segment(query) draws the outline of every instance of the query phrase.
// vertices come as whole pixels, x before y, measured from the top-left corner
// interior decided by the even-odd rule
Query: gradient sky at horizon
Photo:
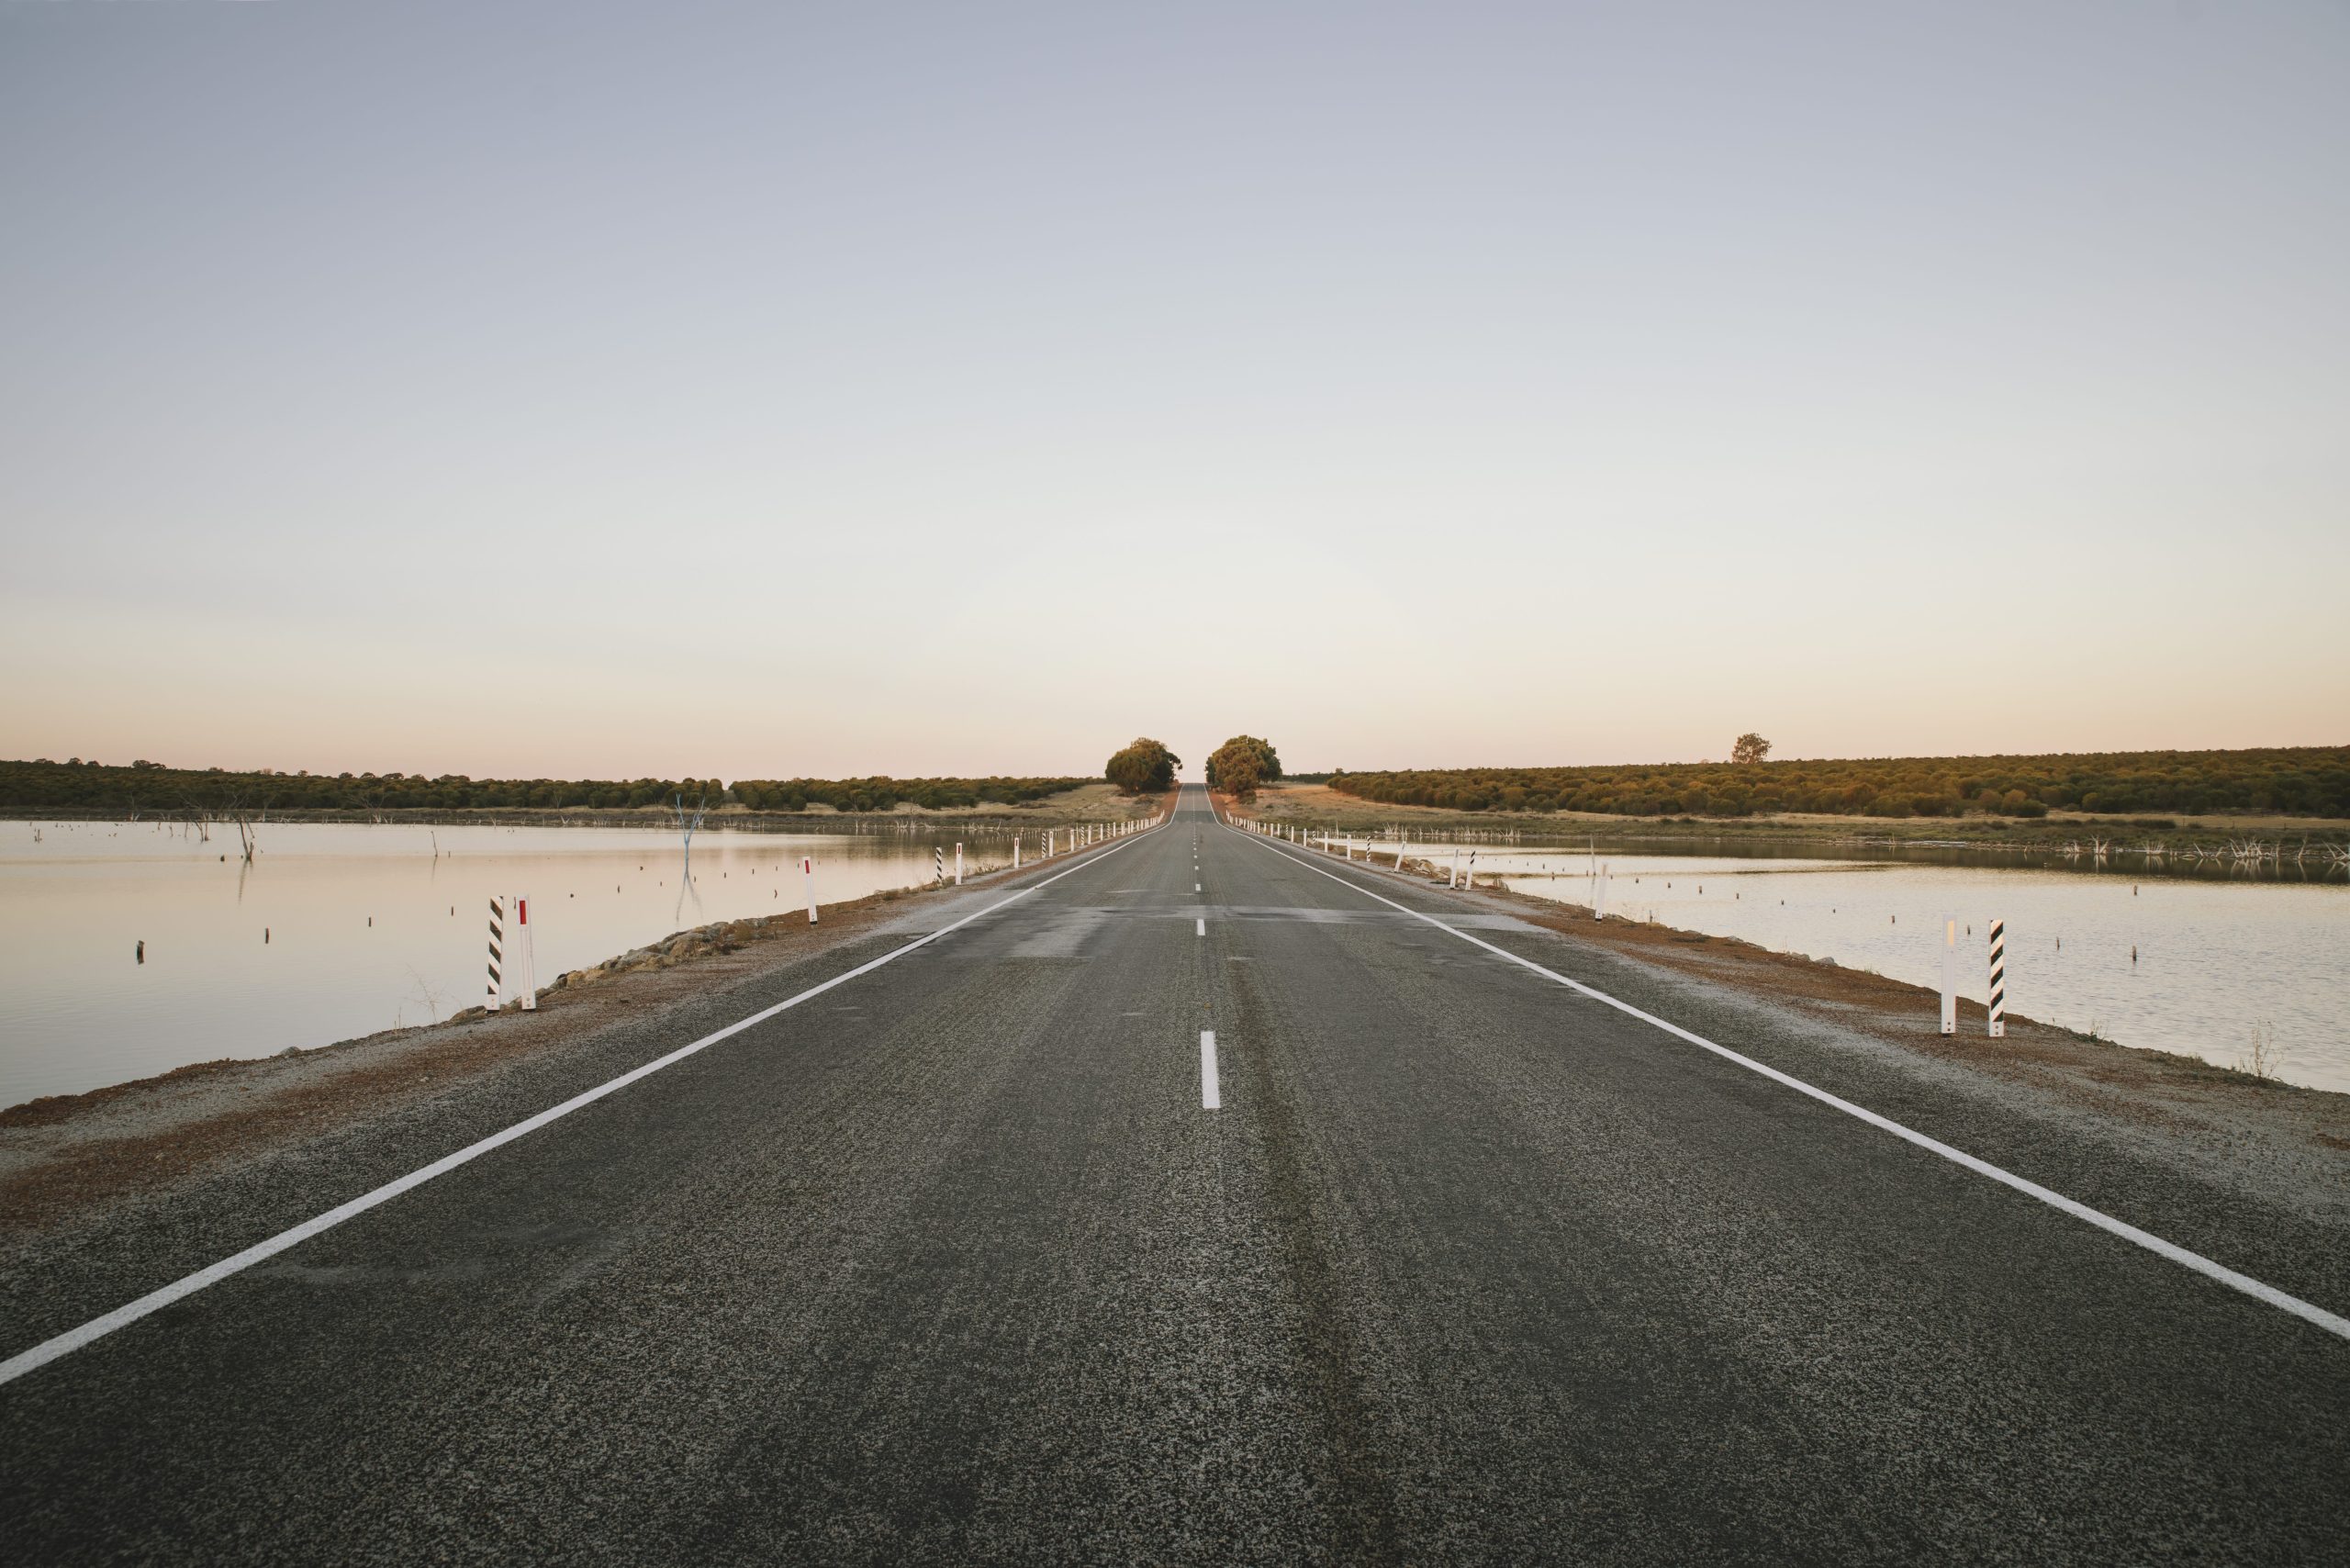
[[[0,4],[0,756],[501,776],[1083,772],[1138,732],[1197,759],[1236,730],[1270,736],[1295,768],[1718,758],[1750,727],[1792,756],[2343,743],[2350,734],[2350,8],[2328,4],[953,6]]]

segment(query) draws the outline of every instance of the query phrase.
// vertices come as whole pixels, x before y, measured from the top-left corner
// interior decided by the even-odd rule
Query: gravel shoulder
[[[2004,1040],[1987,1038],[1984,1006],[1962,997],[1955,1036],[1939,1033],[1939,994],[1929,988],[1738,940],[1614,917],[1595,921],[1588,909],[1493,887],[1448,890],[1441,868],[1410,860],[1402,873],[1353,861],[1357,879],[1391,882],[1488,922],[1501,916],[1561,939],[1589,969],[1574,976],[1701,1030],[1704,1016],[1735,1019],[1740,1038],[1793,1038],[1872,1071],[1962,1096],[2076,1145],[2084,1159],[2101,1149],[2144,1161],[2350,1237],[2350,1095],[2282,1083],[2181,1055],[2132,1048],[2011,1014]],[[1338,857],[1282,846],[1338,868]]]

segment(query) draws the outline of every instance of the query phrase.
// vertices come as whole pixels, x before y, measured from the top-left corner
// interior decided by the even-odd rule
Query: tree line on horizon
[[[1341,772],[1329,777],[1328,787],[1366,801],[1465,811],[1577,812],[1635,816],[1694,815],[1735,817],[1782,812],[1893,817],[1984,814],[2030,818],[2055,810],[2121,814],[2148,812],[2274,813],[2324,817],[2350,816],[2350,746],[1940,757],[1830,759],[1590,767]]]
[[[641,809],[665,806],[681,798],[687,806],[738,803],[755,811],[797,813],[816,805],[850,812],[888,812],[905,802],[927,811],[987,804],[1022,805],[1091,783],[1080,778],[970,778],[738,780],[730,786],[717,778],[641,778],[622,780],[476,779],[461,775],[362,774],[173,768],[144,760],[117,767],[78,759],[0,761],[0,810],[122,811],[149,816],[242,810],[375,812],[409,810],[572,809]]]

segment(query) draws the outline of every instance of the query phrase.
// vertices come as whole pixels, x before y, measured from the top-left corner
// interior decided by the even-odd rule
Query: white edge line
[[[1667,1033],[1784,1085],[2254,1298],[2294,1315],[2335,1336],[2350,1340],[2350,1320],[2020,1176],[1706,1038],[1582,982],[1577,981],[1266,843],[1269,851]]]
[[[1220,1087],[1216,1058],[1215,1035],[1214,1031],[1208,1030],[1201,1033],[1201,1075],[1203,1109],[1220,1109]]]
[[[1079,863],[940,928],[480,1140],[16,1355],[0,1361],[0,1384],[5,1384],[476,1159],[821,994],[880,968],[1147,837],[1139,834],[1080,855]]]

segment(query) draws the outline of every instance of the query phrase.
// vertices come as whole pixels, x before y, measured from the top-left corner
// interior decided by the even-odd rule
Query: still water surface
[[[1919,861],[1955,858],[1929,852],[1851,858],[1788,856],[1745,845],[1732,854],[1624,854],[1413,841],[1407,852],[1445,867],[1454,856],[1521,892],[1590,906],[1600,870],[1606,871],[1607,913],[1820,958],[1921,985],[1939,986],[1942,919],[1960,920],[1960,993],[1979,1002],[1986,994],[1988,919],[2006,920],[2009,1011],[2130,1046],[2192,1055],[2227,1066],[2243,1065],[2256,1028],[2268,1034],[2278,1078],[2306,1085],[2350,1092],[2350,884],[2339,869],[2298,875],[2174,872],[2156,876]],[[1395,849],[1389,839],[1373,852],[1386,859]]]
[[[171,823],[0,823],[0,1107],[46,1094],[76,1092],[221,1057],[260,1057],[435,1019],[484,1001],[487,902],[492,893],[532,898],[539,984],[691,925],[806,909],[807,891],[799,859],[812,856],[817,899],[825,904],[931,880],[934,849],[964,840],[971,870],[1010,862],[1011,834],[974,826],[945,834],[763,834],[704,830],[693,838],[691,884],[683,878],[679,834],[657,830],[265,823],[253,865],[242,865],[234,829],[214,828],[208,843]],[[1029,831],[1022,853],[1034,857],[1038,835]]]

